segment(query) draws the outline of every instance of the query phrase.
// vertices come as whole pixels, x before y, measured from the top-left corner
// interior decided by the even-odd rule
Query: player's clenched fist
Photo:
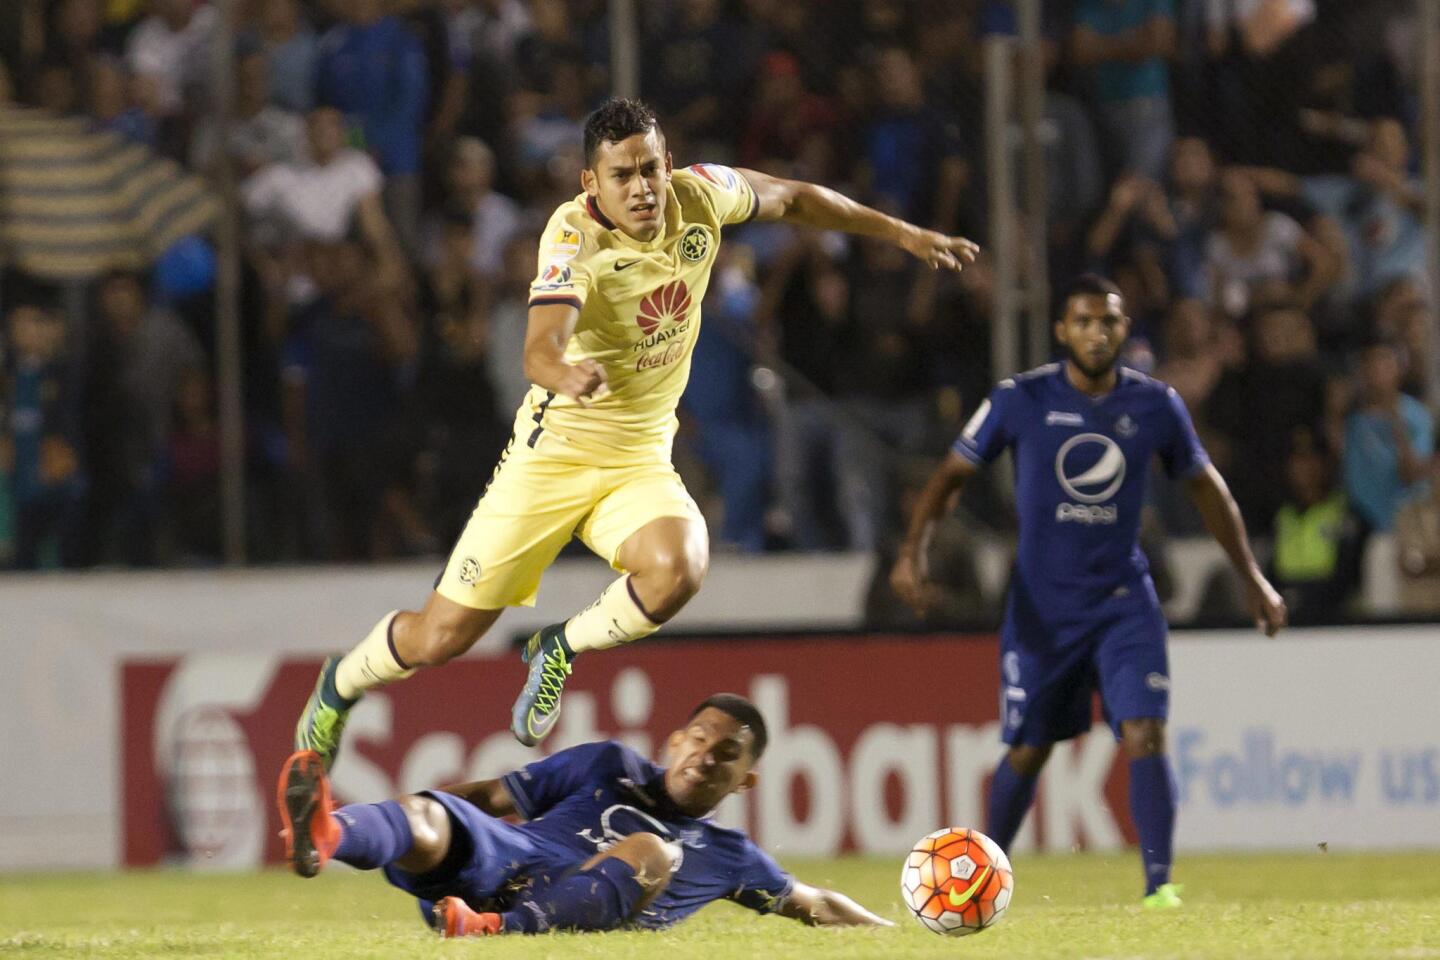
[[[572,365],[567,364],[555,388],[556,392],[572,398],[583,406],[587,406],[590,400],[598,399],[606,390],[607,378],[603,367],[595,361],[587,358]]]

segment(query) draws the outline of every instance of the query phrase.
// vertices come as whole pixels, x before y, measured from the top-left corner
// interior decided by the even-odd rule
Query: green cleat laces
[[[567,653],[562,640],[563,623],[542,628],[529,639],[521,657],[529,666],[527,680],[513,707],[511,729],[514,736],[525,746],[536,746],[550,733],[559,717],[563,687],[573,668],[573,656]]]

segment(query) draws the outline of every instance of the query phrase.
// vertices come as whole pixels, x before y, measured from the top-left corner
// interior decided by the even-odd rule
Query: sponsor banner
[[[843,851],[897,853],[942,824],[981,825],[983,792],[998,756],[997,656],[994,638],[872,637],[658,641],[584,657],[567,689],[561,726],[545,745],[548,751],[603,737],[621,739],[647,755],[661,756],[665,737],[684,722],[693,706],[713,691],[735,691],[751,697],[766,715],[771,737],[756,790],[728,801],[719,814],[781,856],[821,856]],[[315,681],[319,661],[200,655],[177,661],[127,663],[123,668],[124,863],[188,862],[198,866],[244,867],[281,856],[273,807],[274,777],[290,748],[294,723]],[[441,784],[496,776],[539,757],[508,734],[509,707],[524,678],[518,657],[495,660],[461,659],[368,695],[353,712],[333,778],[340,801],[370,801]],[[1125,809],[1123,785],[1113,774],[1115,746],[1107,731],[1098,727],[1090,736],[1057,751],[1024,842],[1054,850],[1116,846],[1126,836],[1110,810]]]
[[[708,693],[726,690],[749,695],[767,716],[771,737],[756,790],[726,802],[718,815],[781,856],[824,856],[846,851],[895,855],[938,826],[984,826],[983,799],[990,772],[1003,750],[998,738],[999,666],[994,638],[819,636],[646,642],[584,657],[567,691],[564,717],[547,751],[605,737],[619,739],[648,755],[661,757],[665,738]],[[1341,631],[1307,631],[1280,641],[1234,634],[1186,635],[1172,643],[1173,708],[1169,733],[1181,804],[1178,841],[1182,849],[1440,845],[1440,702],[1431,688],[1440,671],[1440,645],[1428,630],[1379,639]],[[255,655],[199,655],[176,660],[126,663],[122,670],[123,862],[134,865],[177,862],[206,867],[248,867],[280,856],[273,802],[275,773],[289,751],[295,719],[314,684],[320,661]],[[519,658],[459,660],[370,694],[353,712],[333,781],[341,802],[374,800],[445,783],[494,777],[538,757],[508,733],[509,706],[524,677]],[[1089,734],[1056,749],[1042,779],[1037,805],[1015,847],[1051,851],[1115,848],[1131,840],[1124,760],[1107,728],[1098,723]]]

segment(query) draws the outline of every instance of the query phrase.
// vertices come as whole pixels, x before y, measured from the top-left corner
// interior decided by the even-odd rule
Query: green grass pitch
[[[1015,900],[1002,924],[977,936],[950,940],[929,933],[908,917],[898,896],[899,858],[801,861],[788,864],[801,878],[848,892],[900,925],[892,929],[817,929],[719,904],[665,933],[614,933],[440,942],[421,926],[413,902],[376,876],[338,869],[306,882],[282,872],[232,875],[153,871],[95,875],[0,875],[0,957],[213,958],[550,958],[715,958],[721,960],[800,958],[1125,958],[1365,958],[1440,958],[1440,854],[1316,854],[1183,857],[1177,878],[1186,884],[1186,909],[1157,915],[1138,907],[1139,868],[1134,853],[1017,858]]]

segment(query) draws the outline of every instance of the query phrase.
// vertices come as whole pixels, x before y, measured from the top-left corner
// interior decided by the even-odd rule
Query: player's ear
[[[753,770],[748,771],[732,792],[737,793],[742,793],[754,788],[758,782],[759,778],[757,771]]]
[[[583,167],[580,172],[580,178],[582,190],[589,195],[598,197],[598,179],[594,171],[588,167]]]
[[[665,170],[666,178],[668,181],[673,173],[673,158],[671,152],[667,150],[665,156]]]

